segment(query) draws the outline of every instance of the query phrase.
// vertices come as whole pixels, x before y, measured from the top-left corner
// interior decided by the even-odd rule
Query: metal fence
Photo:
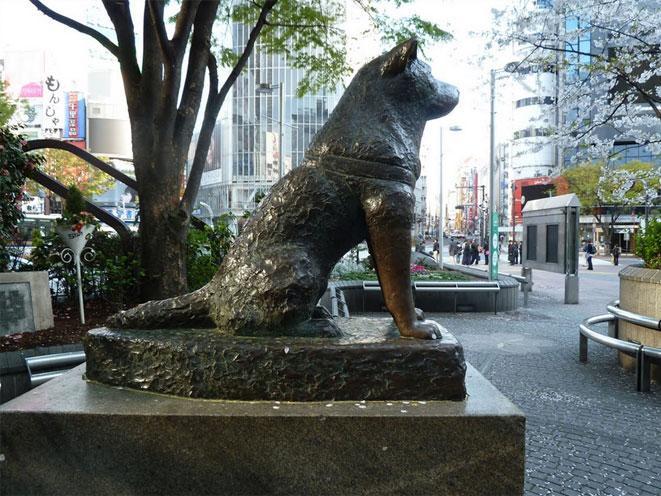
[[[652,363],[661,365],[661,348],[651,347],[638,342],[619,339],[619,320],[623,320],[652,330],[661,332],[661,320],[627,311],[619,308],[619,299],[606,306],[609,313],[585,319],[579,326],[579,358],[581,362],[587,362],[588,339],[612,348],[636,359],[636,386],[638,391],[649,392],[651,380],[650,373],[650,367]],[[601,323],[608,323],[608,336],[600,333],[589,327]]]

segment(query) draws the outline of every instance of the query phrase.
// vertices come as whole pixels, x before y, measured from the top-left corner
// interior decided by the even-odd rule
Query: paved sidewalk
[[[580,273],[580,305],[563,305],[564,275],[534,271],[535,284],[528,308],[499,314],[430,314],[458,337],[464,346],[466,358],[527,414],[526,495],[661,495],[661,385],[653,384],[651,394],[636,393],[635,376],[618,368],[615,351],[589,342],[588,364],[578,362],[578,324],[583,318],[603,313],[608,302],[618,297],[618,267],[611,266]]]

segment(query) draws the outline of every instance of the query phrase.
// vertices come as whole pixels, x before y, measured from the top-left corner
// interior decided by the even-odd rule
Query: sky
[[[457,171],[460,165],[469,162],[484,168],[489,161],[489,70],[503,64],[497,53],[491,64],[476,63],[484,53],[484,39],[475,34],[488,32],[492,18],[492,9],[508,4],[507,0],[417,0],[408,6],[398,8],[396,14],[409,15],[414,13],[427,20],[432,21],[453,35],[453,39],[426,48],[420,58],[430,64],[436,78],[456,86],[460,91],[460,102],[450,115],[428,123],[423,139],[422,154],[423,172],[427,177],[429,211],[435,213],[438,203],[440,126],[443,126],[443,181],[445,199],[457,180]],[[26,0],[0,0],[0,52],[6,46],[19,47],[26,50],[45,48],[59,54],[58,63],[67,67],[72,79],[86,80],[83,74],[85,68],[76,63],[77,55],[94,40],[81,41],[86,37],[50,20],[40,13]],[[46,5],[66,15],[82,20],[81,12],[89,5],[91,0],[45,0]],[[360,51],[367,54],[379,55],[378,43],[361,44]],[[132,2],[132,10],[139,16],[142,2]],[[462,129],[457,132],[450,131],[450,127]]]
[[[497,0],[419,0],[410,8],[423,18],[434,22],[453,35],[452,40],[440,43],[426,50],[430,58],[429,63],[436,78],[456,86],[460,92],[460,101],[456,108],[447,116],[428,123],[423,140],[423,173],[427,175],[430,212],[434,212],[438,201],[440,128],[443,127],[443,179],[445,203],[447,203],[448,193],[458,182],[458,169],[467,162],[486,169],[489,159],[489,134],[490,112],[489,73],[491,69],[501,66],[508,54],[496,54],[491,63],[479,63],[485,51],[485,39],[477,33],[488,33],[492,22],[492,9],[504,6],[508,2]],[[450,131],[457,126],[462,131]]]

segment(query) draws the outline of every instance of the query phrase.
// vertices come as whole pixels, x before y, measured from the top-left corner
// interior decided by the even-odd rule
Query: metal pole
[[[279,141],[278,145],[279,149],[279,178],[282,178],[284,174],[284,165],[283,144],[283,140],[284,136],[283,132],[285,104],[284,91],[284,82],[281,81],[279,85]]]
[[[76,252],[75,256],[76,274],[77,278],[78,292],[79,306],[81,323],[85,325],[84,303],[82,285],[81,277],[80,256]]]
[[[443,235],[444,226],[443,203],[443,130],[441,125],[440,130],[440,140],[439,145],[440,149],[439,158],[439,213],[438,227],[439,253],[439,266],[442,271],[444,267],[443,264],[444,242]]]
[[[494,180],[496,164],[495,143],[495,79],[496,71],[492,69],[490,80],[490,156],[489,179],[490,190],[489,199],[490,227],[490,236],[489,251],[490,261],[489,280],[498,280],[498,264],[499,260],[498,245],[498,213],[495,209],[495,194],[498,188],[494,184]]]

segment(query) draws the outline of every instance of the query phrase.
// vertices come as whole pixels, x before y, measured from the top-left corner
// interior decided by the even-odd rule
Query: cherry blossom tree
[[[514,44],[520,57],[508,67],[515,72],[536,68],[555,72],[558,77],[557,103],[561,117],[550,131],[557,141],[575,160],[614,159],[627,148],[644,146],[655,156],[661,155],[661,11],[658,0],[558,0],[552,1],[522,0],[495,15],[494,37],[499,46]],[[626,145],[614,148],[615,143]]]

